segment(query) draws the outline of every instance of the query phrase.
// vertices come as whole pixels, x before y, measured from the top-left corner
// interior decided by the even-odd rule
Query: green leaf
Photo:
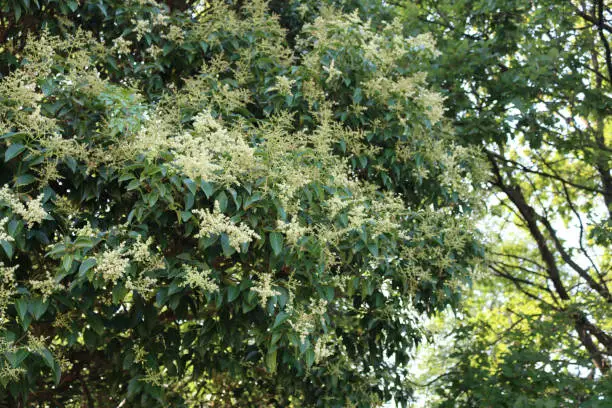
[[[24,132],[8,132],[6,133],[5,133],[0,136],[0,140],[4,139],[8,139],[14,136],[23,136],[27,134]]]
[[[70,254],[68,254],[62,257],[62,266],[65,271],[68,272],[71,270],[72,264],[74,260],[74,255]]]
[[[95,258],[86,258],[81,264],[79,268],[79,272],[78,272],[80,276],[84,276],[87,271],[97,264],[97,262]]]
[[[83,236],[79,236],[74,242],[73,245],[77,248],[91,248],[94,244],[94,242],[92,238]]]
[[[273,350],[275,351],[270,351],[266,354],[265,363],[267,368],[270,373],[275,373],[277,369],[277,350]]]
[[[139,378],[133,378],[128,382],[127,393],[127,397],[130,398],[137,394],[141,392],[144,383],[139,380]]]
[[[118,179],[119,183],[120,182],[131,180],[136,178],[135,177],[134,174],[130,173],[125,173],[127,174],[122,174]]]
[[[98,7],[105,17],[108,17],[108,14],[106,6],[104,3],[101,2],[97,4]]]
[[[258,193],[252,194],[254,195],[249,196],[244,200],[243,204],[243,208],[246,210],[250,208],[252,204],[253,204],[261,199],[261,194],[257,192]]]
[[[188,178],[187,178],[183,180],[183,182],[187,187],[191,193],[195,196],[197,191],[197,187],[196,183],[192,180]]]
[[[216,200],[219,204],[219,209],[221,212],[225,212],[226,208],[227,210],[228,199],[227,195],[222,191],[217,195]]]
[[[202,189],[207,197],[208,198],[210,198],[212,195],[214,191],[214,188],[212,184],[207,182],[202,181],[201,184]]]
[[[195,202],[195,198],[193,194],[186,194],[185,197],[185,210],[190,210],[192,209]]]
[[[22,348],[23,349],[20,349],[15,352],[7,352],[6,351],[5,356],[11,365],[11,366],[15,368],[20,366],[20,365],[30,354],[27,350]]]
[[[284,239],[282,234],[278,232],[274,232],[270,233],[270,243],[273,251],[276,256],[277,256],[282,252],[283,244],[283,239]]]
[[[75,0],[67,0],[67,4],[71,11],[74,12],[78,9],[78,2]]]
[[[369,243],[367,246],[369,251],[373,256],[377,257],[379,253],[379,248],[377,243]]]
[[[11,259],[13,255],[13,247],[11,243],[5,240],[0,240],[0,247],[1,245],[3,249],[9,259]]]
[[[39,320],[44,314],[48,308],[50,302],[45,301],[41,298],[35,298],[30,300],[28,304],[28,308],[30,312],[36,320]]]
[[[136,179],[129,182],[126,188],[129,191],[139,188],[141,184],[139,180],[137,179]]]
[[[308,348],[305,353],[304,356],[307,367],[311,368],[313,364],[315,359],[315,354],[313,349],[312,348]]]
[[[16,187],[19,187],[28,185],[36,181],[36,179],[33,175],[29,174],[25,174],[16,178],[14,183]]]
[[[257,302],[248,300],[243,297],[242,304],[242,310],[244,314],[248,313],[254,309],[257,305]]]
[[[30,325],[32,320],[32,316],[28,314],[26,314],[26,316],[21,321],[21,326],[24,331],[26,331]]]
[[[357,87],[356,87],[353,92],[353,96],[352,97],[353,101],[355,104],[359,104],[361,102],[362,98],[362,92],[361,88]]]
[[[13,143],[15,144],[10,145],[6,151],[5,152],[5,162],[7,162],[14,158],[24,151],[27,148],[23,145],[18,143]]]
[[[228,289],[228,302],[232,302],[233,301],[239,296],[240,292],[240,288],[237,286],[229,286]]]
[[[289,314],[283,311],[281,311],[276,315],[274,323],[272,327],[272,329],[275,329],[276,328],[286,321],[290,316]]]
[[[39,353],[41,355],[45,363],[49,368],[53,369],[54,367],[54,361],[55,361],[52,353],[46,348],[42,349]]]
[[[25,298],[20,298],[15,301],[15,307],[17,311],[18,315],[22,321],[24,320],[28,310],[28,302]]]
[[[21,7],[19,4],[15,3],[13,5],[14,9],[15,21],[19,22],[22,12]]]
[[[282,333],[280,332],[273,332],[271,338],[271,344],[274,345],[282,338]]]
[[[65,253],[66,249],[66,245],[62,243],[59,243],[54,246],[51,251],[47,252],[45,256],[49,256],[62,255]]]
[[[184,289],[179,280],[175,279],[176,280],[173,280],[167,289],[168,291],[168,296],[181,292]]]
[[[74,174],[75,173],[77,172],[77,168],[78,164],[76,160],[73,157],[69,156],[65,158],[65,162]]]
[[[230,243],[228,235],[224,233],[225,234],[221,234],[220,239],[220,241],[224,256],[229,257],[236,253],[236,249],[231,246]]]
[[[53,367],[52,370],[53,374],[53,378],[55,386],[59,385],[59,383],[61,379],[61,367],[58,362],[59,361],[54,361]]]
[[[23,230],[23,226],[24,226],[23,222],[20,220],[11,220],[8,224],[7,229],[8,233],[14,238],[18,236],[16,235]]]

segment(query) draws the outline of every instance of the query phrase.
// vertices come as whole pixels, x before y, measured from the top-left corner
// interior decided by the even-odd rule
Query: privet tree
[[[443,98],[428,87],[424,71],[435,52],[431,35],[404,38],[399,22],[370,23],[353,14],[311,4],[303,8],[305,20],[293,26],[290,38],[266,2],[200,2],[88,1],[5,1],[2,11],[3,76],[0,85],[0,242],[2,249],[0,304],[0,384],[6,406],[326,406],[375,406],[392,397],[405,403],[412,392],[405,382],[410,347],[419,342],[418,315],[456,304],[470,271],[482,254],[473,223],[483,165],[474,150],[456,145],[443,115]]]

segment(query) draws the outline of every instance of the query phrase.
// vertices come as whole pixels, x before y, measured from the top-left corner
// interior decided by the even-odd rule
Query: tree
[[[472,342],[456,353],[459,363],[444,394],[451,406],[479,406],[488,400],[483,395],[503,394],[507,405],[512,402],[510,387],[519,387],[527,381],[525,375],[503,377],[508,366],[521,366],[517,361],[527,358],[538,377],[557,382],[539,388],[527,405],[540,398],[554,404],[574,406],[592,395],[579,388],[573,393],[561,384],[578,384],[583,377],[586,387],[594,379],[602,384],[593,401],[611,394],[609,383],[612,351],[610,282],[612,271],[610,256],[612,216],[612,194],[610,122],[612,64],[610,46],[610,8],[602,1],[584,2],[518,1],[400,2],[407,27],[431,31],[437,39],[441,53],[429,76],[450,100],[448,115],[453,118],[458,135],[465,143],[483,145],[491,167],[492,215],[489,254],[489,271],[493,277],[478,289],[490,314],[480,313],[468,323],[477,326]],[[465,393],[464,405],[454,400],[459,393]],[[552,395],[576,399],[561,402]],[[472,377],[472,370],[481,370],[478,377]],[[470,356],[490,356],[482,360]]]
[[[406,403],[412,390],[405,386],[410,348],[421,340],[417,313],[431,313],[457,303],[471,269],[483,254],[473,222],[480,208],[481,158],[475,150],[458,145],[443,115],[442,97],[428,87],[423,71],[436,52],[430,35],[405,38],[399,21],[365,21],[358,16],[315,4],[283,10],[283,22],[305,15],[287,32],[265,2],[39,1],[8,1],[1,7],[3,77],[0,83],[0,239],[2,258],[0,381],[8,406],[195,406],[205,402],[215,406],[373,406],[391,398]]]

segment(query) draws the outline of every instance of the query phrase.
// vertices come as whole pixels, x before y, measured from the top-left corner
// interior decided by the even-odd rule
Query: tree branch
[[[491,155],[500,160],[506,163],[510,163],[517,167],[521,170],[530,173],[553,179],[567,184],[579,189],[592,192],[602,194],[606,193],[602,190],[592,187],[585,186],[577,183],[572,182],[561,177],[557,175],[544,172],[530,168],[516,161],[507,158],[497,153],[493,152],[489,150],[484,151],[487,155]]]
[[[598,14],[597,17],[597,24],[599,36],[605,51],[605,57],[608,73],[608,78],[612,80],[612,54],[609,43],[605,35],[604,30],[606,26],[604,18],[604,5],[603,0],[598,0],[596,5]]]
[[[550,222],[546,217],[538,215],[539,219],[545,227],[552,239],[555,247],[566,264],[570,266],[574,271],[586,281],[588,285],[602,296],[608,303],[612,303],[612,298],[610,293],[605,286],[598,284],[590,275],[588,271],[578,265],[566,251],[556,233]]]
[[[495,160],[495,156],[488,154],[489,162],[490,160],[496,179],[496,185],[504,192],[517,208],[526,224],[539,249],[542,258],[547,267],[548,275],[552,282],[559,296],[563,300],[569,300],[570,297],[561,280],[560,273],[553,254],[547,244],[544,236],[537,225],[537,213],[527,203],[519,186],[509,186],[505,184],[501,175],[498,164]]]
[[[492,265],[488,266],[499,276],[504,278],[512,282],[517,289],[528,297],[540,303],[544,304],[553,310],[559,311],[563,310],[558,307],[550,303],[530,292],[521,286],[521,284],[532,285],[538,287],[540,285],[536,285],[529,281],[519,278],[513,276],[504,272]],[[545,291],[551,293],[547,288],[544,288]],[[556,303],[555,297],[553,295],[553,299]]]

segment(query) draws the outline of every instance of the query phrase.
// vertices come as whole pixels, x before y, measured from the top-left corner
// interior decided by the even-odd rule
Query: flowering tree
[[[398,22],[371,23],[333,8],[308,6],[290,10],[303,19],[292,37],[262,0],[243,4],[97,1],[8,2],[2,13],[4,76],[0,82],[0,272],[0,383],[8,406],[199,406],[374,406],[392,397],[401,402],[409,399],[410,389],[404,382],[410,347],[419,341],[418,315],[455,304],[481,254],[473,224],[483,172],[477,152],[455,144],[451,130],[442,119],[443,99],[428,87],[423,69],[436,52],[430,35],[405,38]]]

